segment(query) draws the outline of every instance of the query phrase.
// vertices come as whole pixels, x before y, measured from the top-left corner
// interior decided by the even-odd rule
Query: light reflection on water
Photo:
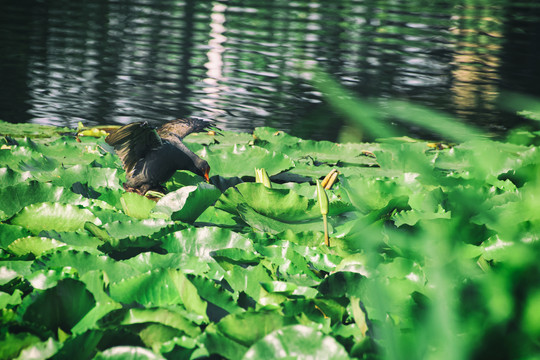
[[[499,110],[500,92],[505,89],[540,95],[539,44],[538,6],[502,1],[485,2],[411,1],[354,0],[320,1],[243,1],[241,7],[234,2],[218,1],[97,0],[90,3],[83,2],[26,0],[3,2],[0,6],[0,120],[74,126],[80,121],[86,124],[121,123],[144,120],[157,124],[177,117],[191,115],[216,119],[224,129],[245,130],[264,125],[277,127],[301,136],[336,140],[345,121],[325,104],[320,93],[312,87],[306,65],[316,63],[360,96],[406,99],[455,114],[490,131],[500,131],[520,120]]]

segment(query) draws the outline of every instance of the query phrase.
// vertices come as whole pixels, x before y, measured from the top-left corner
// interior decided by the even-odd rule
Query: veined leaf
[[[100,224],[102,222],[88,210],[74,205],[57,203],[38,203],[27,206],[10,220],[11,224],[24,226],[33,233],[38,233],[43,230],[70,231],[74,231],[84,227],[84,223],[88,221],[94,223]]]
[[[208,184],[202,183],[195,186],[186,186],[166,195],[158,201],[153,211],[155,215],[162,213],[174,220],[178,220],[191,223],[210,206],[213,205],[221,193],[215,186]]]
[[[265,168],[269,176],[277,174],[293,167],[294,163],[287,155],[268,150],[255,146],[234,145],[233,147],[222,147],[219,152],[208,148],[198,152],[199,155],[208,162],[211,168],[212,174],[218,174],[224,177],[241,177],[248,176],[253,177],[253,168]],[[250,164],[250,166],[245,166],[245,164]]]
[[[305,325],[292,325],[276,330],[254,344],[244,355],[243,360],[258,359],[256,360],[271,359],[285,359],[289,358],[300,359],[305,358],[336,360],[345,360],[349,358],[343,346],[333,338]]]
[[[120,302],[128,304],[136,302],[142,305],[151,306],[162,306],[182,304],[187,309],[197,315],[206,318],[206,303],[200,299],[196,289],[180,270],[169,269],[169,270],[158,269],[110,285],[110,294],[113,299]]]

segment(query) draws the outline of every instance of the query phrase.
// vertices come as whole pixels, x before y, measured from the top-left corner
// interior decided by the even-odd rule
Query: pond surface
[[[540,5],[535,1],[450,1],[386,0],[252,1],[104,0],[82,1],[54,0],[3,0],[0,5],[0,119],[12,122],[30,122],[74,127],[80,121],[87,125],[126,123],[143,120],[156,124],[179,117],[192,115],[215,119],[225,129],[247,131],[257,126],[273,126],[306,138],[336,140],[354,131],[345,126],[345,119],[330,108],[312,85],[306,66],[315,63],[359,96],[381,99],[399,98],[451,113],[492,133],[523,124],[524,120],[500,108],[501,93],[507,90],[540,96]],[[404,127],[402,132],[419,135],[418,129]]]

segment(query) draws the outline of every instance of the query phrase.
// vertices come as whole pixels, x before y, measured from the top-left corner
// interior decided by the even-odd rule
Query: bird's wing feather
[[[127,174],[130,174],[133,170],[137,162],[142,158],[150,151],[162,145],[162,141],[155,129],[146,122],[135,122],[122,127],[108,135],[105,140],[109,145],[113,146],[117,154],[121,160],[124,168]]]
[[[194,117],[190,117],[192,118],[179,119],[168,122],[163,125],[157,130],[159,135],[162,137],[166,137],[168,134],[172,133],[178,136],[182,139],[188,135],[192,133],[201,132],[217,129],[215,125],[212,121],[200,118]]]

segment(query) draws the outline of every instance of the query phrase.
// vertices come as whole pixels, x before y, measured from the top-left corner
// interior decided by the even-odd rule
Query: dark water
[[[0,120],[74,126],[80,121],[88,125],[119,123],[147,120],[155,124],[178,117],[192,115],[216,119],[224,129],[245,131],[261,125],[274,126],[307,138],[336,140],[351,129],[343,127],[344,119],[329,108],[311,82],[304,65],[316,63],[357,94],[381,99],[394,98],[405,99],[454,114],[495,134],[523,123],[523,119],[500,109],[501,91],[509,90],[540,96],[540,3],[536,1],[449,1],[389,0],[250,1],[96,0],[92,1],[42,0],[0,0]]]

